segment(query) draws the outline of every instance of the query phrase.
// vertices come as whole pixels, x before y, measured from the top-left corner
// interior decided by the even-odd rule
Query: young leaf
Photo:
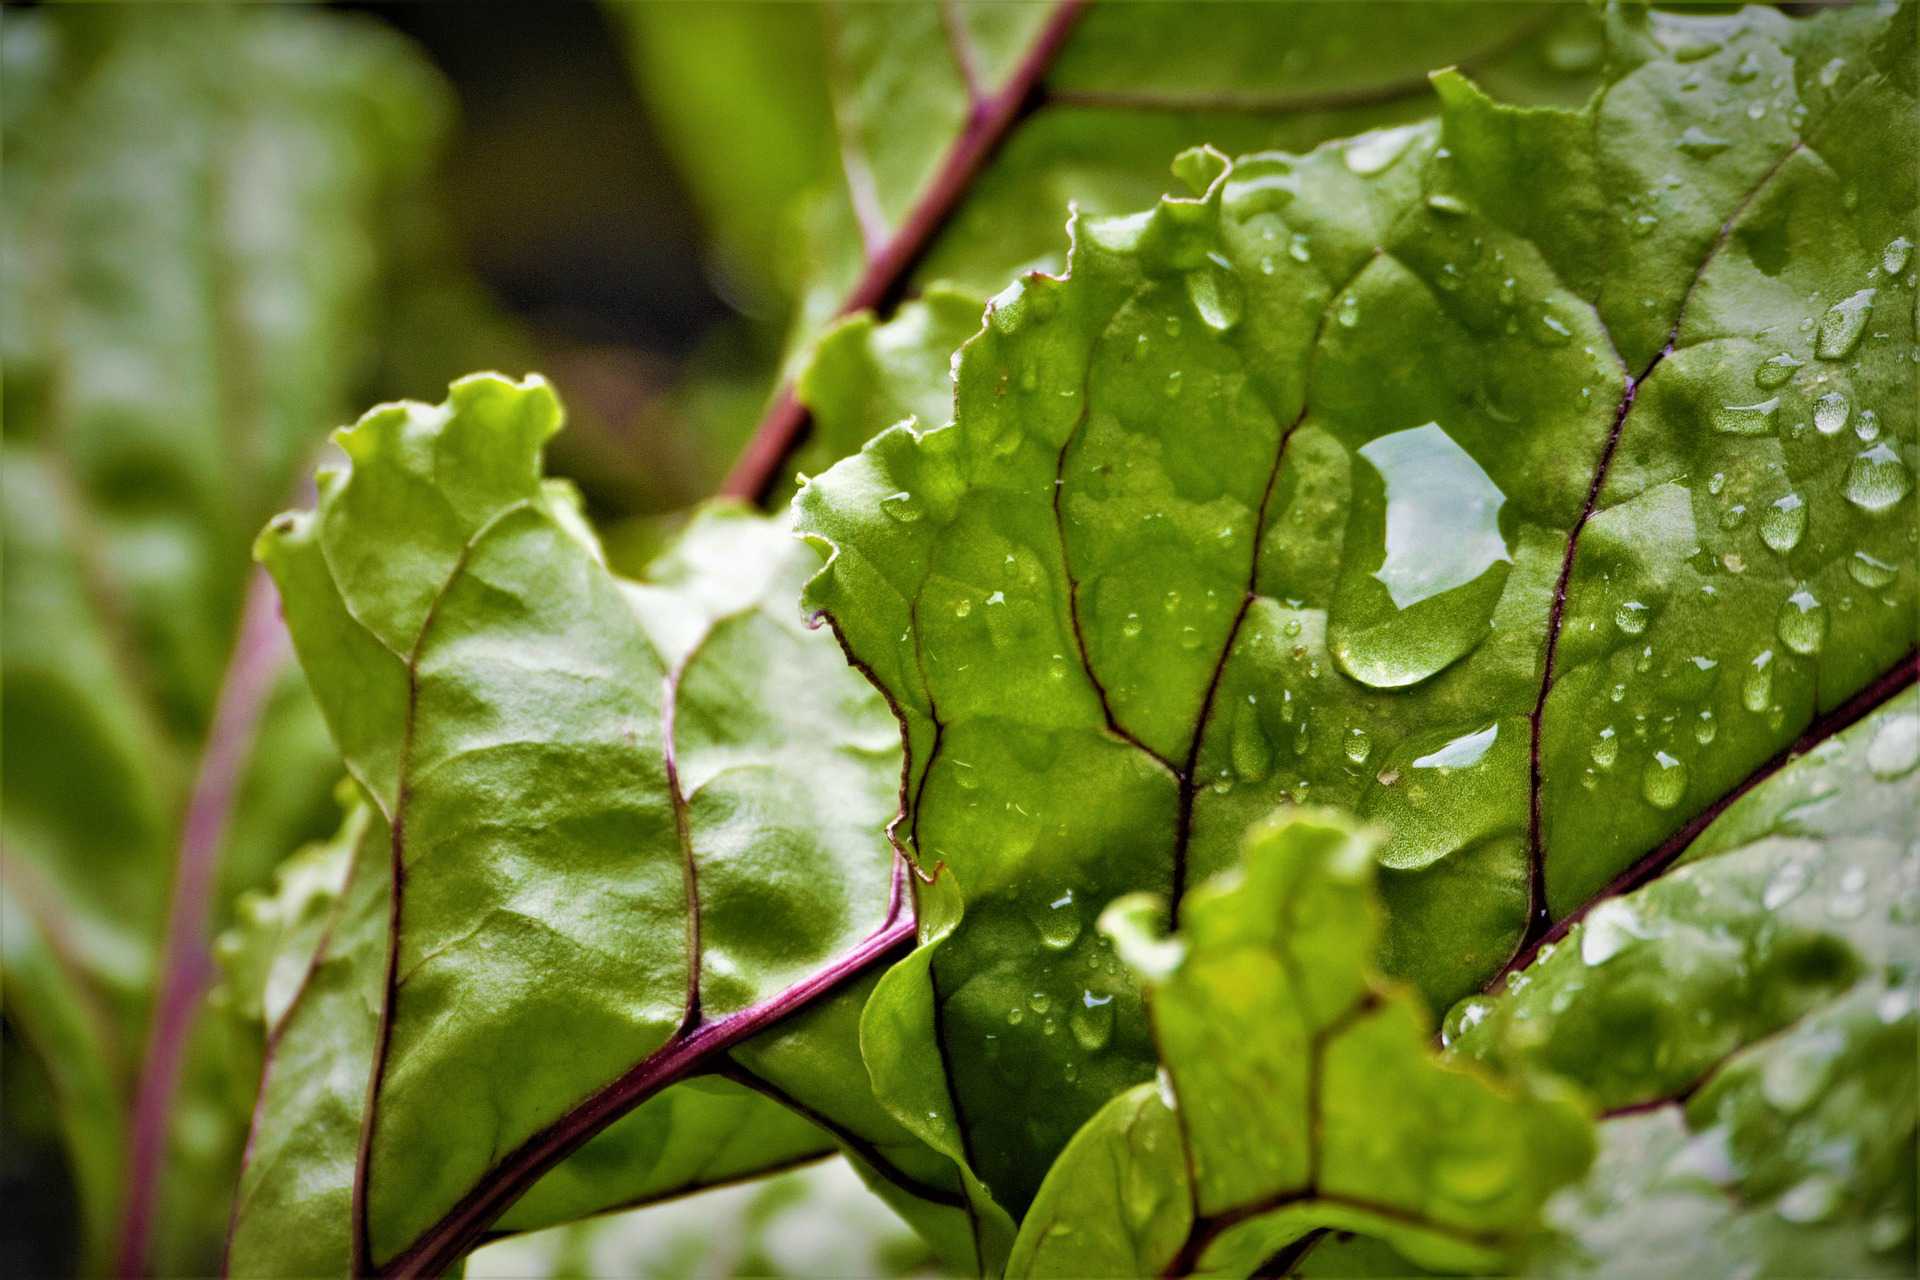
[[[1447,1020],[1453,1056],[1510,1069],[1551,1071],[1580,1085],[1615,1114],[1601,1126],[1602,1156],[1591,1177],[1551,1214],[1563,1237],[1543,1242],[1537,1265],[1558,1275],[1676,1268],[1710,1275],[1758,1261],[1764,1274],[1906,1275],[1914,1266],[1916,980],[1910,942],[1920,907],[1920,855],[1912,844],[1913,771],[1920,760],[1920,699],[1911,690],[1841,736],[1830,739],[1743,797],[1693,844],[1679,869],[1637,892],[1604,902],[1489,999],[1467,1001]]]
[[[1380,927],[1373,897],[1376,843],[1334,812],[1295,812],[1251,830],[1240,867],[1188,895],[1179,935],[1164,936],[1165,900],[1143,895],[1115,901],[1100,923],[1147,988],[1162,1077],[1114,1098],[1075,1136],[1042,1184],[1021,1228],[1009,1275],[1251,1274],[1260,1263],[1317,1228],[1331,1225],[1385,1238],[1414,1262],[1457,1269],[1498,1270],[1516,1256],[1546,1196],[1584,1171],[1593,1150],[1584,1111],[1568,1098],[1505,1085],[1435,1058],[1426,1014],[1411,991],[1381,988],[1367,971]]]
[[[1385,967],[1442,1005],[1472,991],[1591,898],[1647,879],[1807,729],[1829,732],[1913,678],[1911,309],[1897,249],[1913,237],[1912,8],[1697,16],[1623,10],[1610,16],[1606,84],[1580,111],[1499,107],[1457,75],[1441,76],[1441,121],[1364,135],[1302,156],[1183,154],[1175,169],[1191,191],[1136,217],[1078,220],[1065,278],[1031,275],[1000,295],[957,361],[952,426],[889,431],[801,491],[798,522],[832,557],[807,590],[908,728],[911,836],[922,861],[947,863],[967,902],[928,973],[957,1114],[975,1168],[1003,1206],[1024,1208],[1053,1155],[1107,1098],[1148,1076],[1155,1061],[1137,991],[1104,975],[1086,912],[1130,889],[1169,894],[1233,864],[1247,827],[1287,798],[1347,805],[1384,827]],[[1062,1009],[1086,992],[1112,1000],[1113,1031],[1091,1051],[1024,1014],[1037,1002]],[[988,1065],[988,1036],[1020,1069]],[[1867,422],[1831,427],[1840,403]]]
[[[811,558],[777,522],[721,509],[701,516],[643,584],[609,573],[569,491],[540,478],[540,446],[559,425],[559,405],[544,382],[477,375],[457,382],[444,405],[384,405],[336,436],[350,465],[321,475],[318,509],[277,518],[259,541],[315,694],[387,840],[365,893],[388,905],[377,964],[353,948],[378,1021],[337,1068],[368,1082],[363,1104],[300,1161],[354,1174],[324,1210],[358,1270],[426,1271],[449,1263],[543,1173],[636,1105],[848,980],[904,939],[911,923],[883,828],[897,806],[897,729],[878,696],[848,669],[829,637],[807,631],[788,603]],[[307,1174],[265,1170],[300,1191]]]

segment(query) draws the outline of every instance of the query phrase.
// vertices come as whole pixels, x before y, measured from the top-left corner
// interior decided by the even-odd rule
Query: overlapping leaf
[[[1856,692],[1898,684],[1913,648],[1912,9],[1698,16],[1616,12],[1604,86],[1581,111],[1500,107],[1458,74],[1439,76],[1443,118],[1294,155],[1184,156],[1177,170],[1192,190],[1134,218],[1080,219],[1064,279],[1032,274],[993,300],[986,328],[958,354],[952,426],[887,432],[801,492],[800,526],[832,555],[808,595],[895,704],[909,729],[911,834],[923,862],[946,862],[965,895],[965,916],[931,955],[928,1063],[945,1063],[966,1155],[1004,1206],[1023,1209],[1052,1156],[1106,1099],[1147,1077],[1155,1061],[1137,988],[1110,970],[1090,913],[1129,889],[1170,894],[1232,863],[1246,827],[1287,798],[1349,805],[1384,827],[1385,966],[1444,1004],[1489,980],[1518,948],[1617,878],[1651,875],[1727,794]],[[1113,1013],[1112,1028],[1086,1047],[1044,1015],[1093,996]]]
[[[540,448],[560,419],[547,385],[480,375],[457,382],[447,404],[383,406],[337,436],[350,465],[322,475],[318,510],[279,517],[261,540],[304,666],[354,777],[376,810],[340,918],[362,924],[329,940],[307,983],[337,972],[343,995],[337,1010],[310,995],[277,1032],[261,1107],[285,1110],[255,1132],[309,1135],[249,1168],[231,1261],[239,1271],[440,1266],[580,1141],[600,1133],[502,1222],[525,1228],[643,1197],[728,1171],[704,1144],[741,1129],[739,1172],[821,1149],[812,1126],[760,1125],[773,1100],[817,1122],[904,1191],[943,1200],[942,1171],[848,1074],[852,1006],[829,1001],[779,1024],[888,949],[908,925],[884,826],[897,807],[899,730],[876,692],[849,670],[829,635],[807,631],[791,602],[811,558],[777,522],[726,510],[702,515],[643,583],[609,573],[568,492],[540,479]],[[709,1094],[654,1094],[695,1069],[728,1078]],[[279,1227],[291,1213],[312,1224],[293,1236]]]
[[[1336,813],[1284,814],[1249,833],[1241,867],[1189,895],[1178,935],[1163,934],[1167,903],[1149,894],[1120,900],[1103,913],[1101,926],[1148,988],[1161,1077],[1114,1098],[1079,1132],[1048,1174],[1023,1224],[1009,1273],[1020,1275],[1248,1274],[1279,1250],[1330,1224],[1385,1238],[1410,1258],[1427,1264],[1498,1271],[1516,1258],[1547,1195],[1585,1170],[1592,1143],[1582,1107],[1570,1098],[1503,1085],[1435,1059],[1427,1016],[1411,991],[1382,989],[1369,973],[1378,928],[1373,841]],[[1098,1008],[1085,1002],[1068,1017],[1085,1019]]]

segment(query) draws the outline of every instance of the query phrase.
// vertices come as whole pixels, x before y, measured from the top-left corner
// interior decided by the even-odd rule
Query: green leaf
[[[809,631],[790,604],[812,559],[779,522],[721,508],[702,514],[641,583],[608,571],[568,489],[540,478],[540,451],[561,417],[547,384],[480,374],[455,383],[447,403],[384,405],[336,436],[350,463],[321,477],[318,509],[278,517],[259,541],[317,700],[386,837],[364,878],[374,942],[354,941],[352,1036],[321,1017],[303,1043],[316,1061],[286,1070],[290,1089],[305,1096],[340,1074],[361,1082],[325,1105],[364,1097],[282,1167],[258,1169],[265,1197],[301,1202],[316,1224],[296,1242],[261,1216],[264,1248],[324,1248],[360,1269],[444,1265],[545,1170],[595,1133],[622,1150],[575,1159],[640,1168],[648,1142],[698,1175],[696,1147],[770,1105],[723,1086],[730,1109],[684,1099],[622,1137],[604,1126],[688,1072],[725,1067],[716,1056],[827,992],[904,936],[900,887],[884,828],[897,806],[899,734],[879,695],[848,669],[829,636]],[[607,1192],[576,1165],[585,1186],[537,1188],[523,1226]],[[792,1125],[752,1134],[752,1164],[793,1158],[799,1145]],[[798,1099],[831,1068],[802,1054],[781,1089]],[[303,1270],[290,1259],[261,1254],[265,1270]]]
[[[925,3],[717,10],[691,22],[633,6],[618,9],[635,31],[639,79],[715,226],[724,270],[764,312],[768,275],[795,301],[788,348],[789,373],[806,369],[810,345],[837,316],[870,311],[889,316],[901,301],[953,287],[980,303],[1017,271],[1060,267],[1065,213],[1120,214],[1157,197],[1167,156],[1201,142],[1231,151],[1310,146],[1343,133],[1429,116],[1436,103],[1426,75],[1434,65],[1462,64],[1517,100],[1576,102],[1591,84],[1600,53],[1594,18],[1578,6],[1389,0],[1371,7],[1365,40],[1343,10],[1309,3],[1217,6],[1200,22],[1182,5]],[[895,419],[870,421],[845,445],[824,430],[799,458],[790,457],[813,401],[806,386],[776,400],[730,483],[732,492],[777,488],[792,461],[805,471],[835,460]],[[922,354],[941,363],[954,344],[933,341]],[[922,325],[909,314],[896,350]],[[760,265],[761,277],[735,269],[742,258]]]
[[[1427,1015],[1411,991],[1382,987],[1368,971],[1380,924],[1371,891],[1376,843],[1338,814],[1304,811],[1286,814],[1249,832],[1241,866],[1188,895],[1178,935],[1164,935],[1165,900],[1141,894],[1109,905],[1100,925],[1147,987],[1161,1064],[1159,1084],[1138,1086],[1108,1103],[1072,1140],[1034,1197],[1008,1271],[1014,1275],[1251,1274],[1262,1261],[1317,1228],[1335,1226],[1385,1238],[1416,1263],[1496,1271],[1515,1257],[1548,1193],[1583,1173],[1593,1151],[1582,1106],[1564,1096],[1507,1085],[1436,1059]],[[1097,1007],[1085,1003],[1067,1016],[1075,1030]]]
[[[8,158],[0,350],[5,365],[4,552],[4,852],[11,918],[4,972],[10,1041],[41,1057],[61,1104],[79,1209],[81,1254],[62,1266],[103,1271],[120,1232],[121,1264],[192,1275],[213,1269],[244,1125],[218,1044],[193,1029],[204,938],[192,928],[163,959],[162,942],[177,861],[208,867],[204,899],[186,904],[222,924],[235,893],[261,883],[271,862],[330,822],[325,796],[339,770],[299,678],[273,683],[273,627],[236,644],[249,577],[246,539],[289,493],[324,425],[361,392],[379,326],[367,312],[387,273],[393,218],[412,203],[445,114],[438,83],[404,43],[349,19],[319,13],[97,6],[7,14],[0,50],[7,86],[0,136]],[[167,1080],[181,1056],[179,1089],[148,1091],[147,1120],[128,1126],[140,1080]],[[222,683],[244,684],[222,743],[210,743]],[[230,804],[189,805],[202,757],[201,795],[234,786]],[[149,1026],[162,983],[180,1017]],[[155,1199],[153,1248],[133,1238]]]
[[[1768,1274],[1906,1275],[1914,1266],[1916,976],[1911,941],[1920,910],[1920,853],[1911,843],[1914,768],[1920,759],[1920,697],[1910,691],[1851,729],[1823,743],[1735,802],[1692,847],[1680,868],[1643,889],[1601,903],[1493,997],[1468,1001],[1448,1019],[1452,1055],[1513,1070],[1549,1070],[1580,1085],[1616,1114],[1602,1126],[1602,1157],[1589,1180],[1551,1215],[1565,1238],[1548,1241],[1538,1265],[1560,1275],[1651,1268],[1718,1273],[1752,1259]]]
[[[1503,107],[1456,73],[1440,75],[1442,118],[1293,154],[1184,153],[1174,169],[1188,190],[1135,217],[1077,219],[1065,278],[1030,274],[993,299],[984,329],[957,353],[952,425],[893,428],[801,490],[797,522],[831,557],[807,593],[902,716],[909,737],[909,831],[919,860],[954,874],[966,911],[929,968],[937,1037],[972,1166],[1016,1216],[1069,1136],[1156,1062],[1138,988],[1105,972],[1091,913],[1130,890],[1170,895],[1235,864],[1243,834],[1282,801],[1307,799],[1354,809],[1382,828],[1383,967],[1442,1007],[1473,991],[1582,904],[1660,873],[1715,812],[1809,729],[1830,733],[1853,703],[1911,681],[1915,633],[1911,283],[1897,250],[1915,234],[1912,9],[1682,15],[1624,9],[1610,15],[1605,84],[1580,110]],[[1113,1032],[1090,1052],[1030,1011],[1066,1008],[1086,992],[1112,1000]],[[1018,1069],[990,1065],[989,1036]]]

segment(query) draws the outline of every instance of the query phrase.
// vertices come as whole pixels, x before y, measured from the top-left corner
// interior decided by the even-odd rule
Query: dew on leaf
[[[1362,728],[1356,727],[1349,730],[1343,744],[1344,753],[1351,762],[1357,765],[1365,764],[1371,753],[1372,745],[1370,735]]]
[[[1460,216],[1470,211],[1468,205],[1458,197],[1447,193],[1435,193],[1428,196],[1426,200],[1427,207],[1437,213],[1449,216]]]
[[[1762,515],[1759,529],[1763,542],[1773,551],[1783,555],[1792,551],[1799,543],[1806,529],[1808,516],[1805,502],[1796,494],[1790,493],[1772,503]]]
[[[1636,636],[1645,632],[1651,617],[1649,606],[1637,600],[1629,600],[1619,604],[1614,613],[1614,621],[1616,626],[1624,635]]]
[[[1730,81],[1737,84],[1752,82],[1760,74],[1762,67],[1756,54],[1749,49],[1727,75]]]
[[[1802,362],[1786,352],[1780,352],[1759,364],[1754,371],[1754,381],[1761,389],[1773,389],[1781,386],[1791,378],[1795,370],[1801,367]]]
[[[1794,591],[1782,605],[1776,620],[1776,632],[1783,644],[1794,653],[1809,656],[1818,654],[1824,645],[1829,625],[1828,609],[1803,585]]]
[[[1241,284],[1226,260],[1217,254],[1210,254],[1208,264],[1186,274],[1186,285],[1190,301],[1204,324],[1215,332],[1227,332],[1239,323],[1244,309],[1244,296]]]
[[[1310,261],[1310,238],[1306,233],[1296,232],[1291,235],[1287,250],[1290,257],[1297,262],[1304,263]]]
[[[1912,487],[1912,477],[1896,451],[1885,441],[1875,444],[1856,455],[1849,468],[1844,485],[1845,497],[1856,507],[1869,512],[1880,512],[1892,507],[1906,497]]]
[[[1742,404],[1724,404],[1713,415],[1713,428],[1720,434],[1748,436],[1772,434],[1780,401],[1777,396],[1760,401]]]
[[[1863,550],[1856,550],[1848,561],[1849,575],[1861,586],[1870,589],[1878,589],[1891,583],[1897,575],[1896,566]]]
[[[1475,994],[1462,999],[1449,1010],[1442,1024],[1442,1045],[1450,1045],[1482,1022],[1496,1006],[1493,1000],[1483,995]]]
[[[1876,292],[1875,288],[1865,288],[1830,306],[1820,319],[1815,354],[1823,360],[1840,360],[1850,355],[1865,332]]]
[[[1846,427],[1850,414],[1850,403],[1842,392],[1832,391],[1820,396],[1815,406],[1814,423],[1816,428],[1822,435],[1836,435]]]
[[[1231,728],[1230,751],[1234,772],[1242,779],[1249,782],[1257,782],[1267,777],[1272,763],[1272,748],[1255,705],[1243,704],[1236,708]]]
[[[1911,772],[1920,761],[1920,714],[1905,712],[1887,718],[1877,728],[1867,750],[1866,761],[1874,776],[1884,781],[1891,781]]]
[[[1685,794],[1689,779],[1688,768],[1683,762],[1663,751],[1657,751],[1642,771],[1642,795],[1648,803],[1659,809],[1669,809],[1678,804]]]
[[[1872,409],[1863,409],[1856,418],[1855,431],[1857,438],[1866,443],[1871,443],[1879,437],[1880,431],[1877,416]]]
[[[1114,1018],[1111,995],[1099,995],[1088,989],[1082,993],[1078,1006],[1071,1011],[1068,1018],[1069,1028],[1076,1042],[1087,1052],[1098,1052],[1107,1046],[1111,1039]]]
[[[1034,1013],[1045,1014],[1051,1006],[1051,998],[1046,992],[1036,990],[1029,994],[1027,1003]]]
[[[910,493],[903,491],[899,491],[882,498],[880,504],[882,511],[895,521],[902,523],[912,523],[920,518],[921,510]]]
[[[1601,729],[1590,749],[1590,755],[1594,765],[1601,769],[1610,769],[1618,758],[1619,742],[1615,728],[1609,725]]]
[[[1591,968],[1603,965],[1629,947],[1635,940],[1647,936],[1631,902],[1621,898],[1612,898],[1601,903],[1587,916],[1581,927],[1580,954],[1582,962]]]
[[[1359,323],[1359,305],[1357,297],[1350,292],[1341,296],[1336,311],[1336,320],[1344,328],[1354,328]]]
[[[1905,270],[1910,259],[1913,247],[1913,241],[1903,235],[1888,243],[1883,252],[1882,261],[1882,269],[1888,276],[1897,276]]]
[[[1350,171],[1361,176],[1372,176],[1383,172],[1395,163],[1418,132],[1417,126],[1401,126],[1363,134],[1347,142],[1344,149],[1345,164]]]
[[[1685,128],[1675,145],[1678,150],[1695,159],[1706,159],[1725,151],[1731,144],[1728,140],[1710,133],[1696,124]]]
[[[1059,896],[1030,912],[1030,917],[1044,946],[1052,950],[1063,950],[1071,946],[1081,935],[1082,922],[1071,890],[1067,890]]]

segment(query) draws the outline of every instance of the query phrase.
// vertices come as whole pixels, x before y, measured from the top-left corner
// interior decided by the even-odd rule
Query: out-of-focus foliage
[[[73,1241],[34,1240],[26,1265],[105,1265],[126,1178],[127,1111],[144,1047],[185,800],[232,646],[248,570],[250,532],[288,497],[327,424],[365,392],[386,334],[378,308],[393,255],[389,231],[415,201],[447,109],[439,84],[402,43],[373,24],[308,13],[104,5],[8,13],[0,29],[6,168],[0,357],[4,357],[4,770],[5,968],[9,1090],[46,1089],[44,1102],[7,1098],[9,1158],[49,1186],[66,1166],[80,1207]],[[172,1129],[155,1259],[166,1271],[202,1272],[216,1263],[252,1075],[246,1046],[201,1020]],[[336,758],[303,685],[291,670],[268,697],[230,808],[213,919],[302,838],[329,823]],[[26,1116],[51,1105],[65,1149],[26,1145],[53,1130]],[[10,1213],[9,1242],[36,1230]]]
[[[732,1276],[816,1280],[821,1277],[929,1277],[943,1274],[926,1245],[873,1198],[847,1163],[834,1160],[747,1185],[722,1188],[639,1212],[600,1217],[490,1245],[471,1254],[464,1273],[469,1280],[524,1280],[535,1275],[560,1280],[588,1280],[624,1276],[666,1280],[729,1280]]]

